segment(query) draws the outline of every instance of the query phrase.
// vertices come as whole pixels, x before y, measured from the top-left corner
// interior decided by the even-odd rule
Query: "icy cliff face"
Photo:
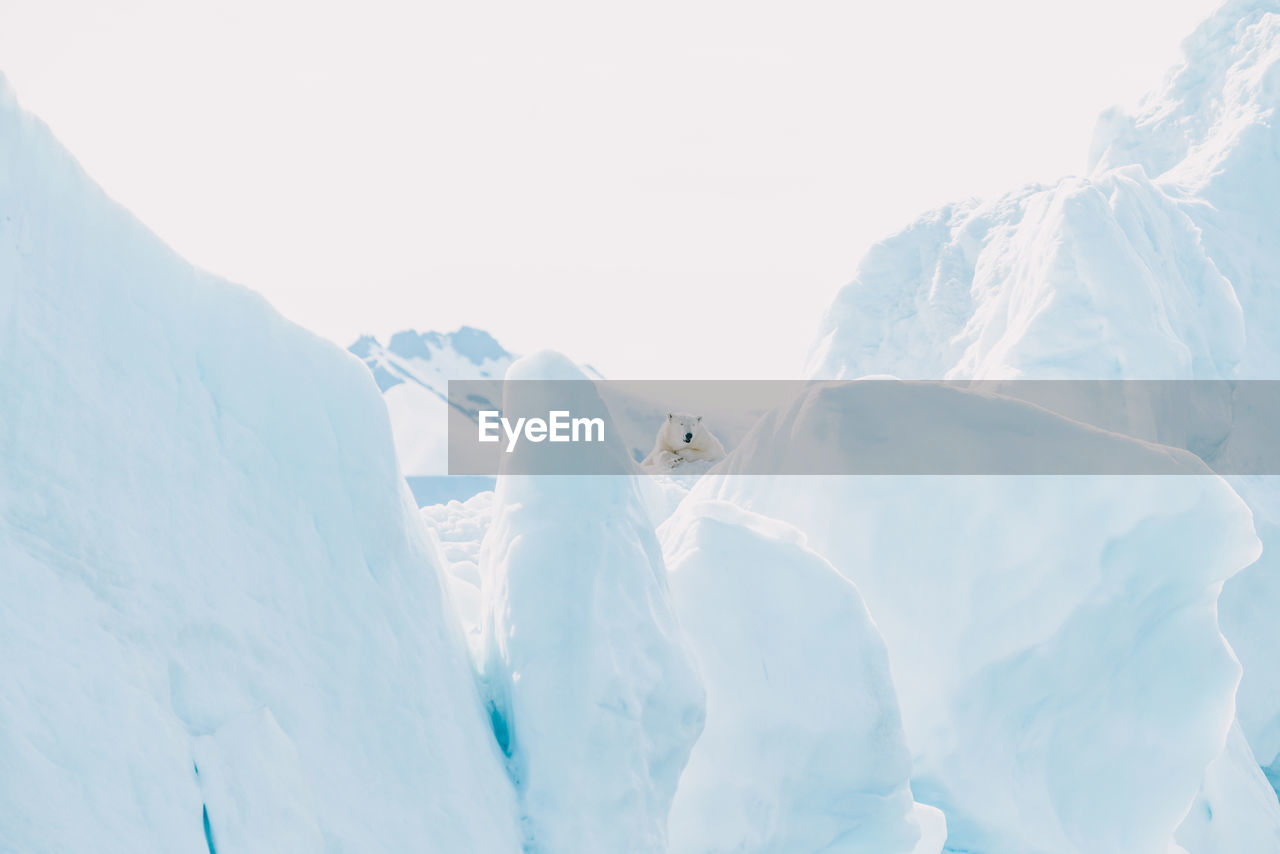
[[[707,723],[681,780],[671,819],[671,850],[680,854],[719,852],[787,852],[836,850],[852,854],[938,854],[945,832],[940,815],[914,804],[909,783],[911,766],[884,644],[855,587],[805,544],[799,530],[724,502],[685,502],[660,531],[671,571],[672,596],[707,686]]]
[[[914,764],[914,796],[947,814],[947,850],[1005,854],[1167,854],[1210,765],[1220,755],[1233,719],[1238,666],[1217,627],[1215,602],[1222,582],[1258,556],[1248,508],[1216,477],[797,477],[778,474],[795,448],[824,453],[838,470],[861,450],[848,442],[863,418],[857,384],[820,387],[765,419],[719,470],[702,478],[687,501],[715,497],[790,523],[807,533],[809,545],[856,585],[884,639]],[[953,408],[957,445],[1001,445],[1044,430],[1044,412],[1020,403],[987,400]],[[934,412],[966,394],[940,388]],[[888,413],[876,413],[884,430],[907,429]],[[1062,418],[1058,430],[1087,430]],[[1006,407],[992,418],[976,417],[996,406]],[[713,725],[715,705],[708,703],[708,732]]]
[[[21,112],[6,85],[0,88],[0,673],[0,851],[388,851],[417,849],[428,838],[442,851],[514,852],[520,849],[515,800],[441,588],[439,564],[401,481],[379,392],[360,362],[282,319],[256,295],[191,268],[97,188],[39,122]]]
[[[1228,3],[1186,40],[1185,61],[1132,115],[1114,110],[1103,117],[1096,132],[1089,176],[1021,190],[993,202],[960,204],[934,212],[869,252],[854,281],[841,291],[826,317],[807,370],[813,377],[851,377],[885,372],[904,378],[1209,378],[1280,379],[1280,123],[1280,4],[1254,0]],[[1227,582],[1220,599],[1220,625],[1244,668],[1238,695],[1238,719],[1257,760],[1274,780],[1280,779],[1280,671],[1274,665],[1280,627],[1272,616],[1280,607],[1280,486],[1275,478],[1231,478],[1253,511],[1265,548],[1259,561]]]
[[[807,371],[814,378],[853,378],[888,373],[903,379],[1024,378],[1156,379],[1234,376],[1245,352],[1245,315],[1234,290],[1207,253],[1195,224],[1177,203],[1132,166],[1087,179],[1070,177],[1053,186],[1026,188],[989,203],[964,203],[936,211],[869,251],[854,281],[841,291],[827,313]]]
[[[1095,135],[1091,174],[1046,187],[1027,187],[993,202],[961,204],[939,209],[873,249],[828,312],[808,366],[811,376],[830,377],[888,373],[905,378],[1055,376],[1096,378],[1275,377],[1280,369],[1280,254],[1274,237],[1280,230],[1280,126],[1273,120],[1280,101],[1280,4],[1251,0],[1229,3],[1199,28],[1185,44],[1186,60],[1133,116],[1114,111],[1103,116]]]
[[[1201,231],[1202,248],[1232,286],[1243,309],[1248,330],[1238,376],[1270,379],[1280,376],[1280,249],[1276,249],[1280,225],[1280,132],[1275,113],[1280,105],[1280,5],[1270,0],[1231,0],[1184,43],[1186,60],[1132,115],[1114,111],[1104,116],[1095,134],[1092,156],[1094,174],[1135,163],[1173,199]]]
[[[1132,114],[1114,112],[1104,117],[1094,138],[1094,174],[1125,164],[1138,164],[1198,227],[1202,249],[1231,284],[1243,309],[1246,327],[1237,377],[1271,379],[1280,377],[1280,183],[1280,123],[1276,122],[1280,98],[1280,4],[1269,2],[1231,2],[1201,26],[1185,43],[1186,62]],[[1253,508],[1266,549],[1261,560],[1226,587],[1221,600],[1223,628],[1245,667],[1239,695],[1239,720],[1257,758],[1280,791],[1280,671],[1275,664],[1275,650],[1280,647],[1280,624],[1272,617],[1280,603],[1280,486],[1276,478],[1239,478],[1232,481]]]

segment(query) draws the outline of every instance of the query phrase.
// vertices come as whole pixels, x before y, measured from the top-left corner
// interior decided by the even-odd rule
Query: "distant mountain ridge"
[[[488,332],[468,326],[462,326],[457,331],[446,333],[408,329],[394,333],[385,347],[374,335],[363,335],[348,348],[370,368],[381,391],[385,392],[402,383],[411,382],[444,393],[438,383],[452,379],[477,379],[500,378],[515,357],[501,346]]]

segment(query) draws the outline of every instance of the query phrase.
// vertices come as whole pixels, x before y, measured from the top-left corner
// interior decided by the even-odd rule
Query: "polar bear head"
[[[701,427],[702,416],[697,416],[681,413],[669,413],[663,429],[666,446],[672,450],[677,450],[692,443]]]

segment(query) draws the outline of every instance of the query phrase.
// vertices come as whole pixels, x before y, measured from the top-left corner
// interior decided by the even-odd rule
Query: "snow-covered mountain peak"
[[[387,350],[404,358],[430,359],[434,353],[449,349],[476,365],[481,366],[487,361],[511,360],[512,356],[487,332],[468,326],[464,326],[453,332],[448,333],[430,332],[420,333],[412,329],[400,331],[391,336]]]
[[[372,373],[390,414],[396,446],[402,469],[411,480],[445,474],[446,460],[448,381],[453,380],[501,380],[516,357],[503,348],[489,333],[469,326],[447,333],[409,329],[394,333],[385,345],[373,335],[363,335],[347,349],[362,360]]]
[[[393,333],[385,347],[375,336],[363,335],[348,349],[362,359],[374,374],[379,387],[384,392],[401,383],[415,383],[443,396],[447,380],[501,378],[515,357],[507,351],[487,332],[464,325],[456,331],[445,333],[408,329]]]

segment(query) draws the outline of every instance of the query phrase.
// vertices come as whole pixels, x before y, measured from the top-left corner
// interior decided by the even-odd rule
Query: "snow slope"
[[[253,293],[191,268],[99,190],[39,122],[20,111],[6,83],[0,87],[0,850],[17,852],[422,851],[518,852],[516,804],[442,590],[439,563],[400,477],[379,392],[358,360],[285,321]]]
[[[779,474],[795,449],[826,454],[836,470],[869,449],[854,442],[863,413],[859,385],[813,386],[809,393],[764,420],[735,453],[694,487],[688,500],[722,499],[803,529],[811,547],[856,584],[884,639],[915,765],[912,781],[915,797],[947,814],[947,851],[1015,854],[1167,854],[1210,765],[1221,754],[1233,721],[1238,666],[1217,627],[1216,602],[1221,583],[1259,554],[1248,509],[1217,477],[798,477]],[[978,397],[940,386],[932,411],[951,405],[958,444],[1002,446],[1043,430],[1045,412],[1021,403],[981,397],[965,406],[951,398]],[[895,431],[893,419],[911,416],[891,411],[876,414],[884,430]],[[1089,429],[1061,418],[1061,430]]]
[[[626,476],[533,476],[520,473],[534,446],[524,443],[505,461],[494,499],[493,519],[479,553],[482,582],[481,676],[522,805],[527,850],[539,854],[567,852],[664,852],[668,813],[686,759],[703,726],[704,694],[672,609],[665,570],[644,495],[645,478]],[[512,366],[507,378],[583,380],[587,377],[562,356],[547,353],[526,357]],[[621,475],[637,470],[612,427],[606,427],[607,442],[571,448],[570,453],[591,453],[612,464]],[[538,384],[508,384],[503,405],[509,411],[547,411],[533,396],[545,392]],[[591,384],[577,383],[574,398],[558,397],[571,411],[596,412],[602,407]]]

